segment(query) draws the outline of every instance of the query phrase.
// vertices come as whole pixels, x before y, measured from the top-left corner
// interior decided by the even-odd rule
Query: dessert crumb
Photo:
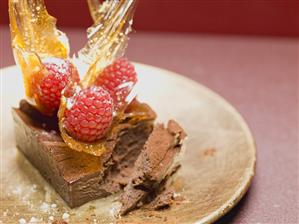
[[[52,220],[53,222],[54,218],[53,216],[49,216],[48,218],[51,222]]]
[[[70,216],[66,211],[62,216],[63,221],[64,220],[67,220]]]
[[[20,218],[22,219],[19,219],[19,224],[26,224],[26,220],[24,218]]]
[[[57,206],[57,204],[53,203],[52,205],[51,203],[51,208],[56,208]]]

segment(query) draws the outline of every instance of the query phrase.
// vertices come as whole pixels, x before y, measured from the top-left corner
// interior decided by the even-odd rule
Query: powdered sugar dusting
[[[62,219],[67,220],[69,219],[70,215],[66,212],[62,215]]]
[[[26,224],[26,220],[24,218],[20,218],[22,219],[19,219],[19,224]]]
[[[49,204],[48,204],[44,202],[43,202],[41,206],[40,207],[41,211],[44,212],[48,212],[49,208]]]
[[[15,173],[15,177],[12,184],[5,188],[3,194],[5,198],[15,202],[15,204],[5,204],[0,214],[1,218],[0,218],[3,223],[31,224],[39,223],[37,224],[52,224],[53,221],[62,219],[69,223],[73,223],[75,220],[79,223],[87,223],[86,217],[91,224],[95,218],[95,223],[109,223],[115,220],[115,208],[111,209],[111,206],[115,201],[117,197],[115,195],[102,199],[89,202],[75,209],[69,209],[55,191],[42,177],[39,173],[20,152],[18,155],[13,154],[13,162],[18,163],[13,165],[19,170]]]
[[[173,195],[174,198],[180,197],[182,195],[179,193],[174,192]]]
[[[29,222],[30,224],[39,223],[41,222],[41,220],[35,217],[31,217],[30,221]]]
[[[16,187],[14,191],[13,189],[13,194],[15,194],[19,195],[23,192],[22,191],[20,187]]]
[[[110,216],[115,217],[118,215],[121,208],[121,204],[119,203],[114,203],[112,207],[110,208],[109,212]]]
[[[37,190],[37,185],[35,184],[33,184],[31,188],[31,191],[34,192]]]

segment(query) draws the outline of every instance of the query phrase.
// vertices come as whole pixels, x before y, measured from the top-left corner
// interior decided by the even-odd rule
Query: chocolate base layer
[[[57,119],[44,116],[23,100],[20,104],[20,108],[12,110],[14,120],[16,141],[18,148],[39,171],[44,178],[50,183],[71,208],[79,206],[89,201],[106,196],[110,194],[118,191],[127,185],[134,170],[133,166],[152,130],[153,126],[153,122],[156,116],[149,106],[135,101],[130,113],[139,106],[142,106],[143,114],[147,118],[133,123],[123,123],[119,124],[115,131],[107,141],[107,152],[105,156],[99,157],[84,153],[75,151],[68,148],[61,138],[57,126]]]

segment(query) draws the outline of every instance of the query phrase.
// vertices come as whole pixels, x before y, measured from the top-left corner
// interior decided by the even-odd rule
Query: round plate
[[[59,196],[44,180],[15,147],[12,118],[10,113],[11,107],[17,106],[19,101],[24,96],[22,77],[16,66],[6,68],[1,70],[2,85],[1,92],[2,96],[1,109],[2,114],[1,123],[1,183],[2,223],[15,222],[22,218],[28,221],[37,219],[41,223],[51,223],[51,219],[57,219],[68,216],[69,223],[106,223],[110,222],[131,223],[212,223],[232,208],[246,192],[254,175],[256,156],[254,140],[244,120],[234,108],[222,98],[205,87],[195,82],[169,71],[146,65],[136,64],[136,68],[139,75],[139,83],[137,87],[139,100],[150,104],[157,113],[159,121],[165,122],[169,119],[176,119],[187,132],[186,151],[182,161],[182,168],[179,172],[174,185],[176,192],[179,196],[176,204],[169,209],[158,211],[137,210],[122,218],[115,218],[120,205],[116,195],[90,202],[76,209],[70,209]]]

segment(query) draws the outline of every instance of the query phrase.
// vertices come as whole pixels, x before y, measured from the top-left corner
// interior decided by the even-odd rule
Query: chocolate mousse
[[[165,128],[163,124],[157,124],[154,128],[143,148],[135,163],[134,169],[129,184],[125,187],[124,192],[121,197],[122,208],[121,209],[121,214],[125,214],[130,211],[145,204],[150,201],[154,200],[156,198],[156,204],[162,204],[167,207],[165,201],[169,201],[169,197],[162,197],[158,194],[169,185],[171,178],[176,172],[179,169],[180,165],[177,158],[180,153],[183,141],[187,137],[184,131],[174,120],[170,120]],[[158,208],[160,206],[153,206]]]

